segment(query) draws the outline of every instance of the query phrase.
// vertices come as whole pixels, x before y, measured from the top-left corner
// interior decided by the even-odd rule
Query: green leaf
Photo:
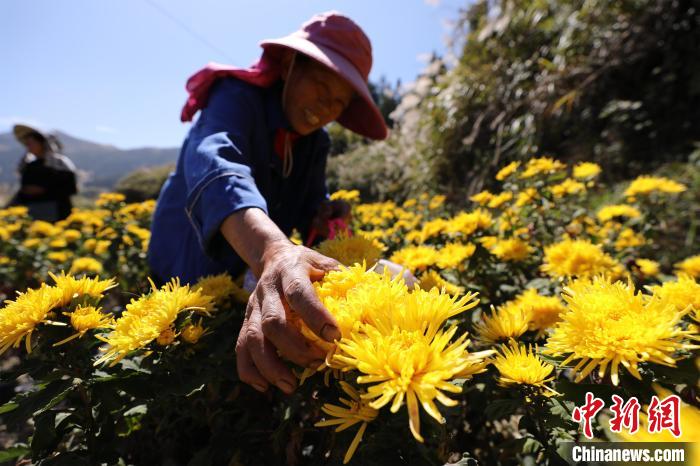
[[[72,384],[66,388],[62,391],[57,394],[52,398],[42,407],[39,410],[35,411],[34,416],[39,415],[53,408],[67,397],[76,387],[76,385]]]
[[[485,409],[484,413],[487,419],[494,420],[503,418],[515,413],[520,405],[519,401],[512,399],[503,399],[499,400],[496,400],[489,402]]]
[[[0,414],[3,414],[12,411],[17,408],[20,404],[10,401],[1,406],[0,407]]]
[[[542,444],[534,438],[530,437],[528,437],[523,445],[522,450],[523,453],[535,453],[539,451],[542,447]]]
[[[36,412],[42,409],[56,397],[60,395],[63,391],[72,386],[72,380],[57,380],[47,384],[38,384],[36,390],[19,394],[14,397],[10,402],[19,406],[4,412],[6,413],[3,417],[4,422],[9,425],[14,425],[25,422]]]
[[[518,429],[522,429],[534,435],[537,431],[537,427],[533,419],[530,415],[526,414],[520,418],[518,425]]]
[[[49,411],[34,417],[34,432],[32,436],[30,445],[34,457],[42,457],[51,452],[60,441],[55,426],[55,421],[56,413]]]
[[[88,458],[86,452],[62,452],[54,457],[44,460],[39,463],[40,466],[89,466],[91,463]]]

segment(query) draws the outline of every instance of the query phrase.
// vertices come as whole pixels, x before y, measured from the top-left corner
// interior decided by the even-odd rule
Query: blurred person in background
[[[72,161],[64,155],[60,154],[61,144],[55,136],[45,134],[34,128],[24,125],[15,125],[13,131],[17,140],[26,148],[26,152],[20,161],[18,168],[20,179],[20,186],[19,190],[10,201],[9,205],[23,205],[28,208],[30,216],[37,220],[53,222],[66,218],[70,214],[72,207],[71,196],[77,193],[76,169]]]

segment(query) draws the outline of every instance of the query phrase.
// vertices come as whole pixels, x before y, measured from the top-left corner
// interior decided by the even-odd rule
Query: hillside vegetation
[[[437,56],[407,94],[392,116],[397,124],[390,138],[385,142],[361,145],[330,162],[330,180],[333,188],[359,188],[365,197],[380,199],[400,199],[427,191],[446,193],[449,200],[463,205],[467,195],[489,186],[498,165],[543,154],[569,162],[588,160],[602,164],[605,181],[626,179],[670,161],[685,161],[693,149],[693,143],[700,139],[700,19],[696,3],[688,0],[512,0],[475,2],[462,12],[454,36],[459,44],[457,65],[448,68]]]

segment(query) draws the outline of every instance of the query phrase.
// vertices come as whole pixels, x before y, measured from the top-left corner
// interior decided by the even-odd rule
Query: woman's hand
[[[321,279],[325,273],[337,267],[337,262],[302,246],[284,244],[276,246],[265,252],[263,272],[249,301],[244,322],[239,335],[236,348],[238,372],[241,380],[264,392],[271,383],[289,395],[296,387],[296,378],[284,362],[283,358],[303,367],[317,368],[324,362],[325,352],[308,342],[293,323],[289,322],[290,312],[295,312],[315,334],[330,342],[341,337],[333,317],[319,301],[311,281]]]
[[[327,341],[332,342],[341,336],[334,319],[318,298],[311,281],[319,280],[329,271],[338,267],[338,262],[307,248],[292,244],[263,211],[256,209],[246,209],[232,214],[222,223],[221,231],[224,236],[259,278],[249,300],[244,321],[236,343],[237,368],[240,379],[260,391],[266,391],[271,383],[286,393],[292,393],[297,386],[296,378],[283,359],[290,361],[301,366],[317,368],[325,359],[325,352],[310,343],[289,320],[291,311],[296,313],[315,334]]]

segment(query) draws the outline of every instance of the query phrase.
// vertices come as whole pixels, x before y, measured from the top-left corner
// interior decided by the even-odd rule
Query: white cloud
[[[435,7],[440,5],[441,1],[442,0],[424,0],[424,3],[430,6],[431,6]]]
[[[116,134],[120,132],[116,129],[112,127],[104,125],[98,125],[94,128],[97,132],[111,134]]]

